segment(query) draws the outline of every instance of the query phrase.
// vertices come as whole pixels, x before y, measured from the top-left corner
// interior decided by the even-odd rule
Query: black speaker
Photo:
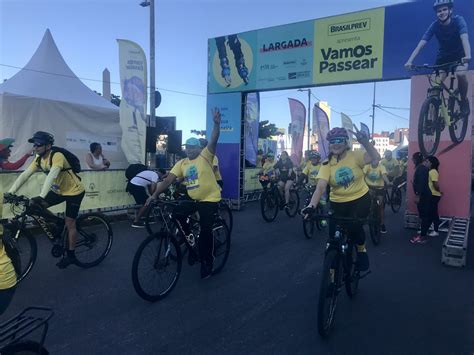
[[[168,150],[167,148],[168,153],[179,154],[182,150],[182,133],[181,129],[176,131],[172,131],[168,133]]]
[[[156,153],[156,144],[158,136],[158,131],[156,127],[146,127],[146,151],[150,153]]]

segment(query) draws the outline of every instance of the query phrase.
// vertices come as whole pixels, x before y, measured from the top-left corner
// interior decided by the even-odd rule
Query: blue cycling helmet
[[[309,154],[309,159],[320,159],[321,157],[319,152],[317,151],[310,151]]]
[[[454,0],[435,0],[434,4],[433,5],[433,9],[436,11],[438,7],[445,6],[449,6],[447,7],[452,8],[454,5]]]

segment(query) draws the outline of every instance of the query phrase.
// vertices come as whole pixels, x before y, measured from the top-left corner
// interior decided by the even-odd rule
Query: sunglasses
[[[33,144],[33,147],[37,148],[40,147],[44,146],[46,144],[40,144],[37,143]]]
[[[335,138],[330,140],[329,139],[329,144],[341,144],[346,142],[346,139],[342,138]]]

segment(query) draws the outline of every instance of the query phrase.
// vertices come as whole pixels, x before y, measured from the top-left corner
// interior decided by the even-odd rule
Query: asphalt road
[[[181,278],[169,297],[155,304],[148,303],[137,296],[131,283],[131,267],[133,256],[140,242],[146,237],[145,230],[132,229],[127,221],[113,223],[115,241],[107,259],[96,268],[83,270],[74,266],[64,270],[57,269],[50,253],[50,246],[44,237],[39,239],[39,258],[34,270],[20,286],[3,320],[30,305],[53,306],[55,315],[51,322],[46,344],[51,354],[438,354],[474,354],[474,259],[471,245],[468,266],[462,269],[443,266],[440,262],[443,235],[424,245],[411,245],[408,240],[414,232],[403,228],[403,211],[396,215],[387,210],[387,226],[389,233],[377,248],[368,243],[372,273],[361,281],[358,296],[351,301],[344,292],[339,300],[334,331],[328,340],[322,340],[317,334],[316,311],[321,268],[326,235],[310,240],[305,239],[300,218],[291,219],[281,212],[274,223],[263,222],[257,203],[250,203],[243,211],[234,213],[235,222],[230,256],[223,272],[207,280],[199,280],[199,265],[191,267],[184,263]]]

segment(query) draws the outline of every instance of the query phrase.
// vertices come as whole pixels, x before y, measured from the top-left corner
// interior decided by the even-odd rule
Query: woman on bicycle
[[[285,208],[289,208],[290,190],[294,182],[295,176],[294,166],[287,152],[283,151],[278,162],[276,163],[274,167],[277,172],[278,180],[278,185],[280,192],[283,190],[285,199]]]
[[[377,198],[378,202],[379,209],[380,223],[381,223],[380,230],[381,233],[387,233],[384,223],[385,195],[384,185],[390,186],[391,184],[387,176],[387,172],[384,166],[380,164],[379,160],[373,160],[370,164],[366,165],[363,170],[365,177],[365,181],[370,189],[370,193]]]
[[[363,219],[368,217],[370,210],[370,202],[369,189],[364,179],[363,167],[375,160],[379,160],[380,156],[367,137],[356,129],[356,133],[352,132],[366,151],[351,151],[349,147],[349,136],[346,129],[337,127],[328,132],[327,137],[330,152],[327,160],[323,162],[317,177],[319,182],[308,206],[311,210],[315,208],[329,185],[330,189],[330,203],[335,217],[350,217]],[[369,262],[365,245],[365,235],[362,222],[353,222],[350,227],[351,237],[357,245],[357,266],[360,271],[368,270]],[[329,231],[330,235],[335,234],[335,220],[330,220],[330,226]]]

